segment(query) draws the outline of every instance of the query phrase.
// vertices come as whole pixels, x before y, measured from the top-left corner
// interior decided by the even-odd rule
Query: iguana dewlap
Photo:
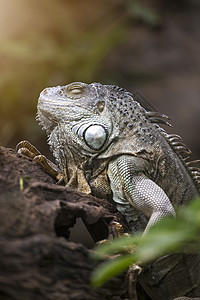
[[[116,203],[118,210],[124,214],[132,231],[144,230],[162,218],[167,215],[175,216],[175,206],[187,203],[198,195],[198,185],[200,181],[200,173],[198,168],[188,166],[193,164],[182,157],[190,155],[190,151],[182,142],[178,135],[168,135],[157,123],[168,124],[166,116],[159,113],[146,111],[134,98],[132,94],[119,87],[97,83],[87,84],[78,82],[63,86],[59,86],[45,89],[40,95],[38,103],[38,119],[48,135],[48,140],[54,156],[66,182],[70,182],[71,186],[84,192],[91,193],[99,197],[113,198]]]

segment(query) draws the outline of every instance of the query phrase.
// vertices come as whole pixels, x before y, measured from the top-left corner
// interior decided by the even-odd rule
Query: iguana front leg
[[[25,140],[20,142],[19,142],[16,147],[17,152],[26,156],[33,159],[33,161],[35,161],[42,166],[42,168],[46,170],[51,176],[58,180],[58,183],[60,183],[64,178],[57,166],[48,159],[38,151],[38,149],[29,142]]]
[[[68,165],[66,160],[66,165],[63,166],[62,171],[57,166],[38,151],[38,149],[29,142],[25,140],[18,143],[16,147],[17,152],[26,156],[33,159],[33,161],[37,162],[44,170],[57,180],[57,184],[61,183],[63,181],[65,182],[66,186],[73,188],[81,192],[84,192],[88,194],[92,192],[89,185],[85,178],[83,170],[77,168],[77,167],[73,160],[73,157],[69,155],[69,159],[70,163]]]
[[[108,168],[108,174],[111,184],[111,188],[113,192],[113,199],[117,204],[118,209],[124,205],[127,207],[131,205],[145,215],[149,219],[146,227],[144,233],[146,233],[150,227],[164,217],[170,215],[175,217],[175,211],[167,195],[155,182],[148,178],[145,174],[145,161],[141,158],[136,157],[131,155],[122,155],[110,161]],[[122,213],[124,214],[124,210]],[[130,212],[129,215],[130,218]]]
[[[65,184],[71,187],[76,186],[77,176],[77,169],[74,165],[70,170],[68,173],[67,166],[64,169],[63,167],[63,171],[60,170],[57,165],[52,162],[39,152],[39,150],[29,142],[25,140],[20,142],[19,142],[16,147],[17,152],[26,156],[33,159],[33,161],[37,162],[41,167],[55,179],[58,180],[57,184],[61,183],[64,180]]]

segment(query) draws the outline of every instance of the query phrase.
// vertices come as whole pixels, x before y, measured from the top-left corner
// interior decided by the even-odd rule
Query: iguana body
[[[80,83],[72,83],[72,84],[45,89],[41,94],[38,103],[38,119],[48,135],[48,141],[61,173],[67,185],[84,192],[89,193],[101,198],[113,199],[116,203],[118,209],[126,218],[132,232],[145,231],[156,222],[167,215],[175,216],[175,206],[186,204],[192,199],[199,195],[200,171],[195,165],[198,161],[191,162],[185,157],[190,155],[189,149],[183,144],[179,136],[175,135],[169,135],[156,124],[159,123],[168,124],[167,116],[158,113],[146,111],[134,98],[132,94],[116,86],[104,85],[97,83],[88,84]],[[200,295],[200,255],[171,254],[156,261],[146,268],[139,277],[139,282],[152,300],[170,300],[180,296],[196,297]],[[28,147],[34,155],[38,156],[37,149]]]
[[[46,89],[41,93],[38,103],[38,118],[49,136],[49,143],[59,167],[67,182],[72,186],[84,192],[91,193],[100,197],[111,197],[111,192],[119,210],[124,214],[132,231],[144,230],[162,218],[167,215],[175,216],[175,206],[187,203],[198,195],[198,182],[200,174],[197,168],[190,169],[180,154],[181,152],[189,154],[189,151],[177,135],[169,135],[154,122],[168,123],[167,117],[158,113],[147,112],[133,97],[131,93],[116,86],[104,85],[97,83],[88,84],[80,83],[73,83],[66,86],[60,86]]]

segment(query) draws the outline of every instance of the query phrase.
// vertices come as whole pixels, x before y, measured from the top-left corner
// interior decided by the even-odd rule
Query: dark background
[[[106,84],[116,84],[126,88],[130,91],[139,90],[160,111],[170,116],[174,127],[170,131],[181,135],[186,143],[193,151],[195,157],[200,157],[199,131],[200,127],[200,25],[200,0],[136,0],[100,0],[71,1],[63,0],[0,0],[0,142],[3,146],[14,147],[18,141],[27,139],[45,154],[49,156],[48,148],[45,134],[35,120],[37,99],[41,90],[48,86],[63,85],[73,81],[94,82],[100,82]]]

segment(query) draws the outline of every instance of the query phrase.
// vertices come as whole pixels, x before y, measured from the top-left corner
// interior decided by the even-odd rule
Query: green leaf
[[[24,189],[24,182],[25,182],[31,179],[31,177],[27,176],[23,176],[25,177],[20,177],[19,182],[20,191],[23,191]]]
[[[122,272],[126,270],[129,266],[135,262],[136,258],[135,256],[131,254],[127,254],[127,255],[117,257],[107,262],[105,262],[98,266],[97,269],[93,272],[91,281],[93,286],[95,287],[99,287],[100,286],[107,281],[113,277],[118,275]]]
[[[142,234],[138,234],[133,236],[127,237],[122,237],[118,239],[117,238],[110,242],[109,240],[108,243],[100,245],[97,246],[91,256],[95,259],[101,259],[108,255],[112,255],[116,253],[122,252],[126,252],[131,250],[135,252],[138,247],[138,245],[141,239]]]
[[[129,3],[127,5],[128,11],[132,16],[137,18],[141,20],[151,26],[155,26],[159,24],[160,22],[160,18],[158,14],[152,9],[142,4],[138,1],[134,0],[136,1],[129,1]]]
[[[121,253],[121,256],[101,264],[93,273],[92,282],[94,286],[98,286],[102,284],[106,281],[124,271],[133,263],[140,264],[148,263],[157,258],[170,253],[180,251],[190,251],[187,253],[199,253],[200,249],[199,239],[200,229],[200,199],[198,198],[190,203],[187,207],[181,208],[178,209],[176,218],[167,217],[156,224],[149,230],[145,236],[138,235],[124,238],[116,239],[108,243],[97,247],[94,252],[93,258],[100,259],[105,258],[105,256]]]

